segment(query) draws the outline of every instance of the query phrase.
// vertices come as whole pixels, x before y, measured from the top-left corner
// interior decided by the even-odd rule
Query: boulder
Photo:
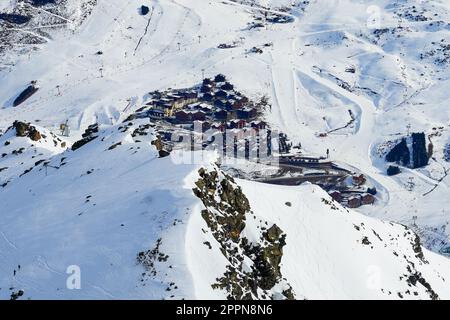
[[[22,121],[15,121],[13,124],[13,128],[14,128],[16,132],[16,136],[21,137],[27,137],[34,141],[39,141],[42,137],[41,133],[33,126],[28,123],[20,122]]]
[[[148,7],[144,5],[142,5],[140,10],[142,15],[147,15],[149,12],[149,7]]]

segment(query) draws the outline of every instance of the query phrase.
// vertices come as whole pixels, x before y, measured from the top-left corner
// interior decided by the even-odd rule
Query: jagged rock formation
[[[412,156],[413,154],[412,159],[413,163],[412,164],[413,168],[417,168],[422,167],[427,165],[429,159],[428,152],[426,146],[425,135],[422,131],[422,133],[413,133],[412,136],[412,150],[413,148]]]
[[[14,121],[13,126],[16,131],[16,135],[19,137],[27,137],[34,141],[38,141],[42,138],[41,133],[33,126],[28,123],[26,123],[19,121]]]
[[[153,142],[152,140],[152,145],[154,145],[158,151],[159,152],[159,156],[162,158],[167,156],[171,153],[164,149],[164,145],[160,137],[158,136]]]
[[[247,216],[252,214],[249,202],[239,186],[238,187],[232,177],[223,174],[218,169],[208,172],[204,169],[199,169],[200,178],[196,183],[197,187],[193,189],[195,195],[202,200],[205,207],[202,211],[202,215],[214,237],[220,245],[222,254],[226,257],[229,263],[223,276],[217,279],[217,282],[211,286],[215,289],[222,289],[228,293],[228,299],[244,300],[263,299],[295,299],[291,286],[282,277],[280,267],[286,235],[275,223],[269,229],[261,228],[259,243],[253,243],[241,234],[245,228]]]
[[[16,107],[23,103],[40,89],[33,84],[32,84],[25,89],[25,90],[20,93],[18,97],[14,100],[13,105],[15,107]]]
[[[408,146],[407,138],[402,138],[400,142],[391,149],[387,154],[385,158],[387,162],[395,162],[401,165],[413,168],[418,168],[426,166],[428,163],[429,157],[425,139],[425,135],[422,131],[422,133],[412,133],[411,138],[411,147]]]
[[[31,18],[28,16],[18,14],[14,14],[0,13],[0,19],[13,24],[23,24],[28,22]]]
[[[74,151],[78,149],[96,138],[97,138],[99,129],[97,122],[96,124],[90,125],[85,131],[82,135],[82,139],[75,142],[72,146],[72,150]]]
[[[395,162],[400,164],[404,166],[408,166],[410,162],[410,155],[406,140],[404,137],[400,142],[396,145],[392,149],[386,156],[386,161],[391,162]]]

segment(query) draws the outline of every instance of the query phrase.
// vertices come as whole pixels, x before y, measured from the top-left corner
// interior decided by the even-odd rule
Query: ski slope
[[[133,227],[123,234],[114,229],[97,235],[107,221],[119,222],[128,219],[124,211],[151,212],[151,220],[161,219],[168,225],[165,215],[167,203],[177,204],[169,214],[174,219],[184,216],[187,207],[192,215],[167,246],[182,270],[166,276],[181,283],[173,298],[189,297],[220,298],[225,294],[210,290],[210,285],[225,262],[216,249],[210,274],[202,280],[201,263],[207,261],[209,251],[201,242],[195,250],[177,248],[177,240],[189,235],[189,241],[206,241],[197,232],[203,222],[194,212],[201,207],[190,191],[198,167],[172,165],[168,159],[150,161],[156,156],[149,142],[135,155],[140,159],[131,161],[125,151],[119,164],[109,155],[92,160],[109,147],[99,143],[73,154],[50,141],[35,143],[11,136],[9,128],[15,120],[30,122],[49,137],[58,133],[59,124],[67,122],[71,129],[70,137],[58,137],[70,147],[90,124],[97,123],[105,130],[115,131],[123,120],[147,101],[149,91],[194,86],[206,77],[222,73],[249,98],[268,97],[272,106],[264,116],[270,125],[287,133],[294,144],[301,143],[305,153],[322,156],[328,148],[332,159],[363,172],[377,186],[379,197],[375,205],[362,207],[349,217],[327,225],[330,213],[321,206],[321,191],[309,186],[276,190],[254,183],[239,181],[258,215],[269,221],[276,221],[289,234],[283,266],[284,273],[299,298],[400,298],[396,292],[406,292],[405,283],[390,277],[401,273],[407,264],[386,250],[370,249],[356,244],[361,235],[351,226],[361,221],[371,225],[384,240],[402,232],[401,227],[389,225],[388,221],[404,224],[419,234],[425,247],[435,252],[449,246],[449,163],[444,158],[444,147],[450,143],[448,101],[449,71],[445,48],[449,38],[450,9],[446,1],[378,0],[368,5],[355,0],[332,1],[242,0],[233,1],[195,0],[98,1],[86,18],[81,18],[82,4],[68,0],[58,18],[47,12],[40,12],[42,21],[53,19],[73,23],[38,36],[45,37],[43,43],[27,47],[30,51],[6,51],[0,59],[9,66],[0,72],[0,152],[9,154],[0,160],[0,183],[11,181],[0,192],[2,201],[1,214],[6,220],[0,239],[6,261],[2,266],[3,279],[0,286],[26,287],[30,298],[168,298],[166,287],[152,280],[151,291],[135,287],[141,266],[134,265],[137,251],[153,245],[161,232],[143,217],[132,218]],[[414,170],[404,168],[399,176],[389,177],[379,151],[385,142],[395,140],[409,131],[426,133],[435,148],[428,167]],[[62,289],[69,257],[59,260],[61,252],[83,250],[90,248],[80,259],[87,264],[89,290],[67,292]],[[436,272],[445,278],[446,258],[425,251],[430,263],[420,270],[444,298],[447,293]],[[67,151],[75,164],[67,171],[47,168],[48,174],[42,182],[43,172],[20,175],[41,159],[50,159],[53,166],[58,167]],[[302,203],[287,209],[283,202],[268,211],[254,189],[273,198],[298,193]],[[368,289],[364,280],[372,264],[388,270],[382,286],[386,292]],[[82,198],[95,191],[100,195],[98,214],[83,221],[75,215],[85,210]],[[18,108],[11,103],[32,80],[37,80],[40,90]],[[266,14],[278,14],[292,19],[291,23],[269,23],[259,29],[250,26]],[[24,248],[46,249],[66,233],[70,237],[54,250],[51,257],[39,257]],[[362,254],[352,273],[345,272],[345,265],[334,265],[350,252]],[[99,167],[104,172],[89,186],[82,180],[83,172]],[[159,198],[156,194],[164,194],[175,184],[180,195],[180,205],[174,196]],[[315,242],[309,251],[304,253],[295,251],[292,244]],[[135,191],[148,193],[149,202],[137,195],[137,204],[128,201]],[[398,251],[409,252],[409,242],[399,236]],[[24,277],[14,281],[13,269],[20,263]],[[429,20],[416,20],[411,16],[413,6]],[[0,3],[0,11],[12,10],[15,1]],[[142,16],[138,10],[143,3],[150,8],[149,14]],[[329,231],[306,237],[308,229]],[[26,151],[14,158],[10,153],[23,147]],[[340,235],[347,227],[354,233],[347,238]],[[330,233],[343,242],[328,243]],[[109,280],[129,271],[114,285]],[[354,274],[351,287],[341,282]],[[426,291],[418,289],[418,298],[428,298]],[[108,213],[117,198],[122,205]],[[235,44],[233,48],[219,49],[219,44]],[[303,255],[302,274],[296,257]],[[349,109],[356,120],[349,127]],[[130,234],[134,237],[125,245],[122,239]],[[36,225],[23,226],[24,221],[35,221]],[[251,52],[254,47],[262,49],[262,54]],[[293,236],[302,227],[305,235]],[[35,231],[31,236],[13,236]],[[160,176],[157,181],[143,176],[152,176]],[[118,295],[118,286],[126,288]],[[122,247],[110,252],[120,242]],[[312,216],[316,209],[320,217]]]

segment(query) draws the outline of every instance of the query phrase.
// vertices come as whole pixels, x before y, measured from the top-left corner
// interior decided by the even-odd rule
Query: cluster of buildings
[[[235,156],[241,148],[247,159],[251,153],[259,154],[259,145],[264,144],[271,149],[270,135],[271,133],[266,123],[259,119],[264,103],[256,104],[235,89],[233,84],[228,81],[224,75],[219,74],[212,78],[205,78],[200,85],[192,88],[150,92],[148,102],[131,117],[138,118],[148,118],[157,123],[165,125],[163,140],[173,142],[173,136],[182,131],[207,133],[214,136],[207,138],[206,145],[218,144],[222,147],[230,146],[230,141],[243,147],[235,146]],[[258,137],[262,130],[268,131],[267,137]]]
[[[323,168],[325,171],[323,179],[330,180],[329,170],[337,168],[324,157],[317,158],[290,154],[292,144],[285,133],[275,132],[268,127],[267,123],[259,119],[266,104],[263,99],[260,103],[254,103],[241,93],[237,91],[224,75],[219,74],[212,78],[205,78],[200,85],[185,89],[169,89],[163,92],[159,91],[150,92],[148,101],[128,119],[148,118],[156,124],[157,131],[163,150],[169,152],[174,148],[180,148],[194,150],[204,149],[222,151],[223,156],[261,162],[265,161],[269,163],[276,158],[287,171],[297,168]],[[326,188],[333,199],[350,208],[356,208],[360,206],[374,203],[376,190],[370,190],[366,186],[366,179],[363,174],[353,175],[351,181],[351,187],[345,182],[341,184],[340,180],[346,180],[349,172],[336,175],[336,181]],[[313,176],[316,180],[321,177]]]
[[[142,109],[146,111],[144,115],[154,120],[164,120],[173,124],[193,124],[194,121],[199,121],[208,122],[210,127],[215,123],[219,123],[229,126],[234,126],[228,122],[232,120],[241,120],[240,127],[245,122],[247,126],[251,126],[251,122],[258,117],[258,111],[256,106],[246,97],[239,92],[235,90],[233,85],[223,75],[219,74],[214,79],[206,78],[199,87],[187,89],[171,90],[164,92],[155,91],[150,93],[150,99]],[[263,125],[259,122],[258,126]]]
[[[350,208],[357,208],[364,205],[374,204],[375,200],[376,188],[369,188],[363,189],[366,182],[366,177],[362,174],[356,174],[352,176],[352,183],[353,187],[352,189],[338,190],[333,189],[333,190],[328,191],[328,194],[336,201]]]

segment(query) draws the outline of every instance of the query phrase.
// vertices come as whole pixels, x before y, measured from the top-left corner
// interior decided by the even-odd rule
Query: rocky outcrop
[[[24,295],[24,291],[23,290],[19,290],[16,292],[12,292],[10,298],[10,300],[17,300]]]
[[[248,199],[236,183],[233,178],[222,173],[219,169],[215,169],[208,172],[204,169],[199,170],[200,179],[196,182],[196,186],[193,190],[195,195],[202,200],[205,208],[202,212],[202,216],[220,247],[221,252],[229,262],[222,277],[218,278],[216,283],[212,284],[212,288],[225,290],[228,294],[228,299],[237,300],[270,299],[278,298],[289,299],[295,299],[291,286],[282,277],[280,265],[283,254],[283,248],[286,243],[286,236],[280,228],[274,223],[270,228],[261,227],[259,242],[252,242],[241,234],[245,228],[247,217],[252,214]]]
[[[415,168],[419,168],[427,165],[429,160],[427,147],[426,146],[426,142],[425,135],[422,131],[422,133],[413,133],[412,136],[412,167]]]
[[[388,152],[385,159],[389,162],[395,162],[401,165],[406,166],[412,168],[418,168],[423,167],[427,165],[429,160],[429,150],[427,149],[425,135],[422,131],[422,133],[412,133],[411,138],[408,138],[411,144],[411,147],[408,146],[407,138],[404,138]]]
[[[40,132],[33,126],[28,123],[20,122],[22,121],[15,121],[13,124],[13,128],[14,128],[16,132],[16,136],[21,137],[27,137],[34,141],[39,141],[42,137]]]
[[[410,162],[410,153],[408,148],[407,143],[405,138],[404,138],[396,145],[392,149],[386,156],[386,161],[391,162],[395,162],[400,164],[404,166],[408,166]]]
[[[23,15],[17,14],[0,13],[0,21],[2,20],[8,22],[12,24],[24,24],[30,21],[31,17]]]
[[[15,108],[24,102],[34,94],[40,89],[33,84],[32,84],[25,89],[25,90],[20,93],[18,97],[14,100],[13,105]]]
[[[82,139],[75,142],[72,146],[72,150],[74,151],[78,149],[96,138],[97,138],[99,129],[99,127],[97,123],[96,124],[90,125],[85,131],[82,135]]]
[[[170,155],[170,152],[166,150],[165,151],[164,145],[160,137],[157,137],[156,139],[151,142],[151,144],[155,146],[158,151],[160,159],[161,158],[166,157]]]

